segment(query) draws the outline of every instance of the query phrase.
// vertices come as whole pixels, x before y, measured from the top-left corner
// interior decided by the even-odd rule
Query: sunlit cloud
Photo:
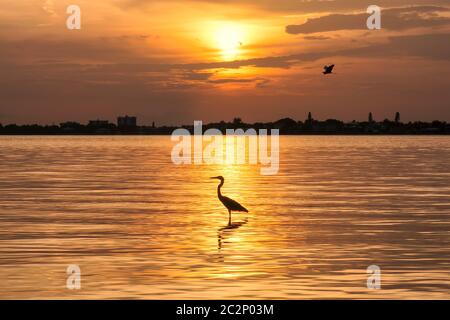
[[[382,23],[383,29],[399,31],[407,29],[426,27],[450,26],[450,16],[444,16],[443,14],[450,12],[450,8],[433,6],[422,6],[418,7],[394,8],[383,10],[382,19]],[[334,31],[343,30],[367,30],[366,23],[367,15],[365,12],[354,14],[333,14],[321,16],[322,17],[308,19],[305,23],[297,25],[287,25],[286,32],[290,34],[305,34]]]
[[[52,17],[56,17],[57,15],[56,11],[55,10],[55,4],[53,0],[45,0],[43,4],[42,9]]]

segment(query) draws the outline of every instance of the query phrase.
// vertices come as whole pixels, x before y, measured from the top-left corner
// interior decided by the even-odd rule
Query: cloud
[[[42,6],[42,9],[52,17],[56,17],[57,15],[55,8],[55,4],[53,0],[45,0]]]
[[[238,107],[234,110],[228,109],[220,90],[214,90],[217,86],[236,83],[246,87],[253,85],[258,88],[266,86],[271,81],[271,86],[263,90],[252,91],[248,96],[262,94],[259,101],[247,96],[241,103],[244,108],[257,108],[258,103],[265,103],[271,119],[275,108],[284,116],[287,109],[277,99],[286,98],[286,105],[299,106],[297,94],[315,95],[318,88],[304,88],[298,83],[308,86],[309,81],[317,86],[317,80],[321,78],[321,66],[314,62],[324,59],[338,63],[340,75],[344,79],[346,73],[358,72],[339,61],[356,61],[359,57],[380,59],[372,69],[368,67],[369,73],[373,68],[382,69],[391,57],[399,57],[403,61],[411,57],[428,59],[418,71],[419,76],[432,68],[437,71],[450,60],[450,45],[448,33],[390,37],[384,42],[373,43],[363,46],[356,44],[341,51],[332,47],[314,51],[225,62],[208,62],[186,63],[165,61],[161,64],[157,58],[149,59],[130,49],[130,43],[147,39],[147,35],[137,36],[95,37],[85,39],[75,38],[62,40],[54,39],[1,40],[0,63],[0,89],[2,121],[43,122],[73,119],[86,119],[100,116],[113,118],[125,110],[144,119],[170,122],[174,119],[188,119],[192,112],[212,114],[220,109],[230,113],[240,111]],[[220,69],[236,69],[245,67],[260,68],[244,79],[226,73],[220,79]],[[289,74],[297,73],[295,66],[313,66],[317,64],[318,69],[299,74],[288,78]],[[431,92],[423,96],[438,104],[444,104],[445,99],[435,99],[430,85],[423,83],[424,87]],[[384,90],[383,98],[396,93],[397,87],[379,86]],[[444,87],[446,78],[438,78],[433,83]],[[266,72],[262,68],[277,68],[277,72]],[[348,98],[354,92],[341,90]],[[343,99],[343,103],[354,105],[352,101]],[[248,111],[249,118],[259,113]],[[321,35],[306,35],[310,37],[320,39]],[[403,85],[409,90],[409,85],[399,81],[399,85]],[[387,77],[392,76],[392,71],[386,70]],[[217,107],[211,107],[211,101],[217,102]],[[297,96],[289,100],[293,91]],[[418,84],[411,91],[421,88]],[[198,105],[203,105],[204,109],[200,110]],[[345,79],[347,84],[353,80]],[[290,68],[289,72],[281,72]],[[124,46],[124,39],[128,40]],[[282,74],[280,78],[275,74]]]
[[[226,62],[177,64],[163,63],[139,63],[129,64],[119,63],[95,65],[64,65],[51,68],[42,65],[42,73],[46,70],[49,74],[53,69],[56,76],[69,72],[73,81],[78,79],[81,83],[87,79],[97,80],[106,79],[118,81],[122,83],[150,83],[156,88],[161,87],[161,83],[177,83],[177,87],[181,83],[192,81],[200,83],[213,83],[242,82],[259,82],[263,78],[241,79],[228,78],[220,79],[211,79],[219,69],[235,69],[247,67],[284,69],[326,58],[339,57],[350,57],[381,58],[388,59],[392,57],[418,57],[433,60],[450,60],[450,44],[447,40],[450,34],[432,34],[390,37],[386,43],[375,43],[361,47],[331,51],[318,51],[280,56],[276,56]],[[82,72],[75,73],[78,68]],[[61,67],[64,72],[58,71]],[[75,78],[72,74],[78,74]]]
[[[182,78],[186,80],[200,81],[204,81],[209,79],[213,74],[214,73],[203,72],[189,71],[191,72],[186,72],[184,73]]]
[[[382,58],[397,57],[417,57],[434,60],[450,61],[450,43],[448,40],[450,37],[450,33],[445,33],[441,34],[426,34],[422,35],[394,36],[389,38],[389,42],[384,44],[375,44],[365,47],[352,49],[342,52],[344,56],[378,57]]]
[[[269,56],[258,58],[224,62],[172,63],[158,63],[143,59],[133,59],[136,63],[123,63],[119,62],[95,64],[95,63],[51,62],[32,64],[18,64],[12,65],[10,60],[0,59],[0,63],[3,71],[0,79],[6,82],[15,80],[28,82],[37,75],[46,75],[41,79],[36,79],[40,84],[46,81],[67,81],[76,82],[108,80],[108,83],[166,83],[172,81],[181,81],[216,82],[210,78],[220,69],[236,69],[246,67],[287,69],[293,66],[332,57],[373,57],[377,58],[404,57],[420,57],[435,60],[450,60],[450,51],[449,32],[439,34],[430,34],[389,37],[386,43],[377,43],[340,50],[322,50],[279,56]],[[104,50],[120,58],[126,53],[119,51],[114,51],[113,47],[105,46]],[[14,51],[10,48],[7,55],[13,55]],[[20,50],[21,46],[13,46]],[[91,49],[96,50],[97,46]]]
[[[237,5],[243,5],[261,8],[272,11],[304,13],[321,12],[336,12],[356,9],[361,10],[366,8],[371,5],[375,4],[373,0],[189,0],[185,1],[177,0],[119,0],[115,3],[123,9],[144,8],[156,3],[182,3],[186,2],[210,4],[228,5],[232,6]],[[377,0],[376,4],[383,7],[387,7],[411,5],[428,5],[432,3],[435,5],[445,5],[449,3],[448,0]]]
[[[204,63],[181,65],[176,67],[198,70],[224,68],[256,67],[263,68],[288,68],[303,63],[336,56],[347,57],[359,56],[360,57],[374,57],[378,58],[401,57],[419,57],[434,60],[450,60],[450,33],[431,34],[396,36],[389,37],[385,43],[373,43],[362,47],[358,47],[340,50],[314,51],[303,53],[281,56],[266,57],[255,59],[242,60],[230,62]]]
[[[266,83],[266,79],[260,78],[247,78],[243,79],[223,78],[224,79],[220,79],[210,80],[207,82],[216,84],[235,83],[256,83],[256,85],[259,83]]]
[[[321,41],[324,40],[328,40],[332,38],[330,37],[320,35],[316,36],[311,35],[313,36],[304,36],[303,38],[306,40],[310,40],[314,41],[317,40]]]
[[[389,30],[402,30],[423,27],[432,27],[450,25],[450,18],[445,16],[439,16],[438,13],[447,13],[450,11],[448,8],[435,6],[414,6],[416,7],[396,8],[386,9],[382,11],[382,28]],[[366,22],[369,15],[366,13],[360,13],[358,14],[333,14],[324,16],[317,18],[308,19],[305,23],[298,25],[287,25],[286,32],[290,34],[306,34],[344,30],[367,30]]]

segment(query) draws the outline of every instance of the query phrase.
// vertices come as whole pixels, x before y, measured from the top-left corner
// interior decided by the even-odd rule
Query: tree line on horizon
[[[252,128],[257,130],[262,129],[279,129],[281,134],[287,135],[304,134],[450,134],[450,123],[443,121],[424,122],[420,121],[404,123],[400,122],[400,113],[397,112],[393,121],[388,119],[378,122],[374,120],[372,113],[369,114],[367,121],[356,121],[346,122],[335,119],[329,119],[322,121],[314,119],[309,112],[307,119],[303,121],[296,121],[290,118],[281,119],[274,122],[263,122],[247,123],[243,122],[241,118],[235,118],[230,122],[222,121],[203,125],[203,130],[214,128],[226,133],[226,129],[242,129],[246,130]],[[179,126],[165,126],[157,127],[154,122],[151,126],[143,126],[133,125],[129,126],[117,125],[104,120],[94,120],[85,125],[75,122],[65,122],[58,125],[23,125],[11,124],[4,126],[0,123],[0,134],[7,135],[80,135],[123,134],[164,135],[171,134]],[[184,125],[180,127],[186,129],[193,133],[193,125]]]

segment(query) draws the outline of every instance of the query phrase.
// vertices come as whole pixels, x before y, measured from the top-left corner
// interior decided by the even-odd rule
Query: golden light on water
[[[448,157],[449,140],[438,137],[371,137],[370,142],[377,147],[367,149],[368,137],[281,137],[281,171],[276,176],[261,176],[260,165],[231,163],[175,166],[169,156],[173,143],[166,137],[7,137],[0,139],[1,146],[12,151],[8,156],[18,164],[14,171],[10,169],[10,161],[0,162],[0,172],[5,182],[1,187],[2,218],[5,224],[0,251],[11,263],[0,268],[0,276],[5,279],[0,297],[34,298],[38,291],[40,298],[80,298],[231,299],[253,297],[260,299],[341,298],[413,298],[424,296],[422,278],[430,283],[429,298],[448,298],[448,290],[440,285],[449,279],[444,265],[449,246],[441,246],[448,212],[436,206],[436,197],[448,198],[450,190],[441,179],[449,171],[445,161]],[[375,261],[388,261],[391,267],[383,273],[384,290],[366,291],[366,267]],[[218,180],[209,179],[220,174],[226,178],[222,193],[246,207],[250,212],[233,212],[230,225],[227,211],[217,197]],[[65,289],[67,264],[80,264],[82,272],[82,291]],[[391,155],[401,150],[405,166],[392,161]],[[35,160],[29,155],[37,149],[42,151]],[[430,177],[427,183],[417,179],[418,175]],[[420,244],[428,241],[432,244],[411,246],[409,242]],[[428,217],[429,208],[434,206],[435,213]],[[226,143],[234,140],[226,137]]]

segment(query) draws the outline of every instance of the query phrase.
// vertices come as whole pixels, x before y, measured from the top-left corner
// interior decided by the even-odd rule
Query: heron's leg
[[[227,210],[229,211],[229,223],[228,223],[230,227],[231,223],[231,210]]]

